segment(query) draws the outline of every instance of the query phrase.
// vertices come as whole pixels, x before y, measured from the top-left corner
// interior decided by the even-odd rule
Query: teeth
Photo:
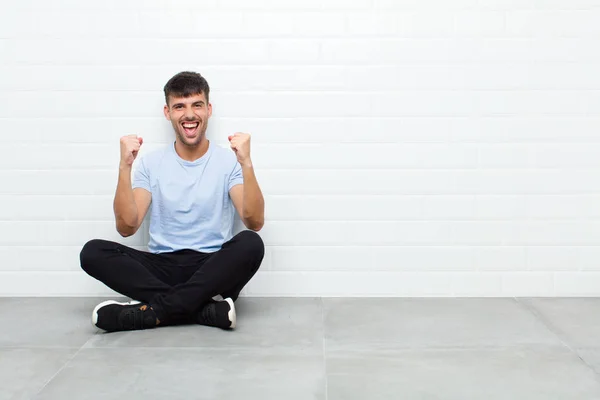
[[[198,125],[197,123],[187,124],[184,123],[183,126],[186,128],[194,128]]]

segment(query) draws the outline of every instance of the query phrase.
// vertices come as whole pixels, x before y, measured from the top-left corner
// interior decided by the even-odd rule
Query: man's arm
[[[264,225],[264,199],[256,178],[252,165],[242,165],[242,171],[244,184],[233,186],[230,191],[230,196],[244,224],[247,228],[258,232]]]
[[[117,231],[124,237],[130,236],[136,233],[140,226],[150,205],[151,199],[151,194],[147,190],[140,188],[132,189],[131,173],[132,169],[132,165],[139,151],[139,149],[143,141],[135,135],[130,135],[121,138],[121,161],[119,167],[119,173],[117,186],[113,206],[115,217]]]
[[[229,137],[232,149],[236,154],[238,162],[241,166],[243,179],[244,184],[233,186],[230,191],[230,196],[244,224],[247,228],[258,232],[264,225],[264,210],[265,206],[263,196],[257,181],[250,155],[250,134],[237,133]]]
[[[151,194],[147,190],[140,188],[132,189],[131,178],[131,166],[127,169],[120,168],[118,182],[113,205],[116,223],[116,228],[120,235],[124,237],[130,236],[136,233],[140,226],[148,210],[151,200]]]

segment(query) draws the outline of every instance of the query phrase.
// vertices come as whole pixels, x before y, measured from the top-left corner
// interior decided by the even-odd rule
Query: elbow
[[[121,236],[122,237],[124,238],[132,236],[135,232],[133,230],[127,229],[119,229],[118,227],[117,231]]]
[[[121,237],[126,238],[133,235],[134,233],[134,232],[122,230],[117,230]]]
[[[264,224],[264,220],[260,220],[258,221],[247,221],[245,225],[249,229],[256,232],[260,231],[263,228]]]
[[[137,229],[133,226],[130,226],[126,224],[117,222],[116,227],[117,232],[124,238],[129,237],[135,234]]]

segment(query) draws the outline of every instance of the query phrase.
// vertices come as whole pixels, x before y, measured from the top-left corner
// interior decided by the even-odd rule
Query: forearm
[[[131,166],[120,166],[119,171],[118,182],[113,205],[117,227],[117,230],[122,234],[132,234],[138,226],[138,213],[136,204],[134,199],[131,180]]]
[[[264,226],[264,199],[256,178],[253,167],[250,163],[242,166],[242,172],[244,181],[243,210],[242,218],[246,226],[250,229],[258,231]]]

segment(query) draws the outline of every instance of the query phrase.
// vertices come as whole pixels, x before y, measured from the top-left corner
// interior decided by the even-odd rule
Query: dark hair
[[[209,86],[205,78],[200,75],[199,73],[187,71],[183,71],[175,75],[168,81],[164,87],[165,99],[168,106],[169,102],[169,96],[171,95],[179,97],[187,97],[198,94],[204,94],[208,103],[209,99]]]

